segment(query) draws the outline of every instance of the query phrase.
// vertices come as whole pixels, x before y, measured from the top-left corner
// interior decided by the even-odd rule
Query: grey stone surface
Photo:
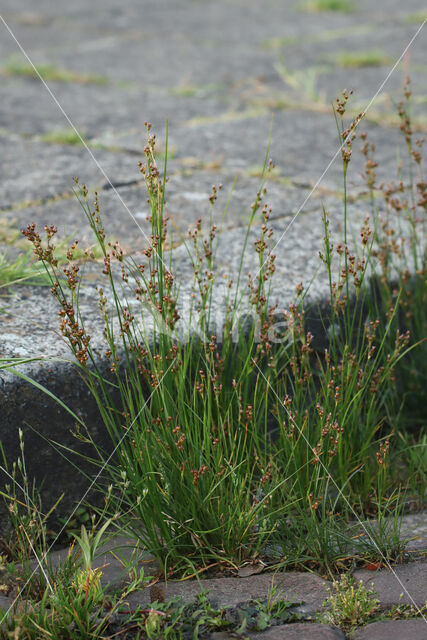
[[[415,552],[420,549],[427,549],[427,518],[426,513],[423,512],[411,514],[405,517],[402,524],[402,535],[407,537],[409,540],[407,547],[410,550]]]
[[[92,83],[52,82],[53,92],[71,121],[89,142],[97,141],[112,147],[123,147],[141,153],[146,140],[144,121],[151,121],[156,128],[163,127],[168,117],[171,129],[181,122],[191,118],[225,111],[233,107],[233,91],[226,91],[225,85],[207,83],[198,87],[148,87],[144,84],[121,87],[114,83],[100,84]],[[42,91],[38,79],[4,76],[0,88],[1,105],[0,110],[0,127],[8,132],[37,136],[70,128],[70,124],[46,90]],[[36,105],[36,109],[29,107]]]
[[[296,216],[289,212],[283,219],[272,220],[273,235],[271,239],[271,247],[276,255],[276,271],[273,279],[272,302],[277,302],[279,311],[285,310],[295,296],[295,288],[301,280],[305,286],[314,278],[317,285],[310,289],[306,300],[321,305],[327,295],[328,287],[328,275],[317,254],[323,249],[323,224],[319,211]],[[3,339],[0,349],[0,357],[43,355],[66,357],[69,353],[68,348],[56,334],[58,325],[57,304],[44,289],[23,286],[16,289],[9,299],[9,306],[2,315],[2,327]],[[245,236],[245,228],[236,228],[219,234],[216,245],[215,266],[217,277],[213,295],[213,315],[216,330],[220,331],[224,316],[223,305],[225,290],[222,275],[232,279],[236,283]],[[96,349],[102,349],[106,346],[102,335],[103,321],[98,310],[98,298],[95,287],[100,283],[108,294],[108,284],[102,273],[102,263],[88,262],[84,271],[79,295],[81,314],[92,337],[91,344]],[[191,249],[188,243],[173,251],[173,260],[181,286],[178,302],[182,317],[181,326],[185,327],[191,295],[193,276]],[[249,272],[256,274],[259,267],[258,255],[253,247],[259,235],[258,223],[249,230],[247,251],[242,262],[242,314],[247,308],[245,289]],[[356,204],[349,206],[349,244],[358,235],[366,209]],[[330,227],[332,239],[335,243],[342,238],[343,215],[341,206],[330,210]],[[131,305],[133,300],[132,280],[124,289]],[[145,258],[136,252],[133,257],[137,263]],[[31,327],[32,341],[28,340],[28,327]],[[317,327],[316,333],[320,334],[321,328]],[[136,236],[138,243],[142,236]],[[34,315],[34,308],[39,311]]]
[[[73,434],[77,423],[58,403],[42,391],[35,392],[34,386],[17,377],[7,376],[1,371],[0,376],[1,391],[0,400],[2,443],[10,465],[21,456],[18,434],[18,430],[22,428],[25,445],[25,458],[29,477],[36,482],[42,496],[44,509],[49,509],[64,494],[55,515],[69,515],[79,499],[100,500],[93,491],[88,493],[91,483],[98,471],[95,466],[87,461],[82,460],[81,455],[93,456],[93,448],[79,442]],[[56,362],[40,364],[33,372],[35,379],[75,411],[89,426],[91,435],[103,446],[111,449],[111,444],[105,433],[105,426],[100,419],[98,409],[85,384],[79,379],[74,366]],[[0,512],[0,530],[4,530],[4,508]]]
[[[99,149],[93,151],[94,161],[83,147],[52,145],[25,139],[15,135],[0,135],[0,145],[2,149],[0,168],[2,179],[0,193],[0,209],[10,209],[14,205],[40,199],[44,199],[71,193],[74,186],[73,177],[81,177],[81,182],[86,182],[92,186],[101,186],[107,182],[104,172],[112,183],[128,181],[131,174],[133,180],[137,170],[137,159],[132,155],[120,153],[108,153]]]
[[[194,225],[198,217],[202,218],[204,230],[208,229],[211,211],[209,200],[213,185],[223,185],[212,213],[213,222],[225,229],[247,226],[250,215],[250,208],[261,182],[259,177],[249,177],[240,171],[232,175],[225,175],[220,171],[208,170],[201,172],[188,167],[170,176],[166,196],[166,213],[171,219],[169,227],[174,236],[174,243],[182,244],[181,235],[185,238],[189,227]],[[107,236],[119,241],[125,252],[139,252],[147,245],[143,233],[150,235],[150,225],[147,221],[149,210],[146,200],[146,190],[137,168],[131,173],[137,184],[118,188],[117,193],[111,189],[104,189],[99,192],[100,211]],[[55,224],[59,230],[58,237],[62,239],[77,235],[82,245],[92,244],[94,239],[77,198],[73,196],[49,201],[42,204],[30,204],[7,213],[7,219],[11,228],[18,231],[33,221],[41,228],[46,224]],[[308,197],[309,190],[269,180],[266,184],[268,201],[273,211],[272,220],[292,217]],[[334,194],[318,190],[308,201],[303,210],[321,215],[322,203],[337,209],[341,207],[340,199]],[[21,251],[27,244],[23,237],[19,244]],[[2,216],[6,222],[6,212]]]
[[[312,623],[292,623],[290,624],[275,626],[268,629],[262,633],[251,633],[247,636],[252,639],[279,640],[345,640],[345,635],[338,629],[327,625]]]
[[[280,111],[275,113],[272,128],[272,136],[269,154],[285,176],[308,183],[314,183],[321,179],[321,185],[330,188],[342,188],[342,165],[333,117],[327,114],[312,114],[296,109],[292,111]],[[250,114],[238,114],[224,115],[210,121],[190,121],[181,127],[170,131],[170,144],[176,146],[179,155],[193,155],[201,160],[222,162],[223,166],[233,170],[245,168],[262,163],[267,146],[272,116],[267,112]],[[381,161],[377,171],[378,181],[396,178],[396,149],[400,144],[398,131],[363,123],[359,128],[369,131],[370,137],[381,154]],[[364,169],[360,157],[355,150],[349,172],[349,186],[361,188],[361,180],[358,174]],[[242,153],[242,140],[245,140],[244,153]],[[355,149],[359,147],[359,143],[355,143]]]
[[[353,640],[426,640],[427,624],[425,620],[421,619],[415,619],[413,620],[399,620],[393,621],[387,620],[373,623],[357,630],[353,636]]]
[[[422,608],[425,604],[427,599],[427,580],[426,563],[419,562],[402,565],[395,565],[391,571],[387,569],[381,569],[376,572],[365,570],[358,570],[354,572],[354,576],[357,582],[361,580],[365,586],[369,587],[373,586],[374,590],[378,593],[378,597],[382,608],[387,609],[400,602],[403,604],[412,604]]]
[[[326,582],[314,574],[293,572],[266,573],[252,576],[246,578],[226,578],[204,579],[193,581],[157,583],[155,594],[162,592],[166,600],[181,595],[184,602],[189,602],[199,593],[201,589],[209,591],[209,599],[216,606],[221,607],[234,606],[252,599],[267,598],[272,586],[277,586],[276,596],[296,603],[303,602],[305,616],[313,615],[319,608],[328,595]],[[129,607],[150,603],[150,587],[129,595]]]

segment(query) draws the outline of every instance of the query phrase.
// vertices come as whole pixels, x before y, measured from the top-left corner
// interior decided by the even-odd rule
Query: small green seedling
[[[354,3],[350,0],[309,0],[309,1],[300,5],[304,11],[313,12],[323,12],[327,11],[334,12],[351,13],[354,9]]]

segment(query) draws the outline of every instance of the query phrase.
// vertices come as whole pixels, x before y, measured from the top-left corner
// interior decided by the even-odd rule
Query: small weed
[[[355,6],[353,0],[310,0],[298,6],[303,10],[309,12],[326,12],[324,11],[349,13],[354,11]]]
[[[344,573],[338,581],[333,581],[333,589],[328,589],[330,596],[322,605],[326,611],[318,617],[321,622],[334,625],[342,629],[344,633],[351,635],[358,627],[363,625],[372,619],[379,610],[380,604],[375,591],[371,589],[366,589],[361,580],[357,588],[355,585],[355,580]]]
[[[333,58],[337,64],[345,68],[377,67],[382,66],[389,65],[392,60],[388,55],[378,50],[374,50],[368,51],[350,53],[348,52],[338,54]]]
[[[59,68],[52,64],[41,64],[34,67],[30,63],[11,60],[3,66],[3,71],[6,75],[13,76],[19,76],[33,78],[37,78],[41,76],[43,80],[47,81],[67,83],[92,84],[102,85],[107,83],[108,79],[103,76],[88,74],[82,74],[72,71]]]
[[[266,179],[275,181],[280,180],[286,180],[286,178],[282,177],[280,169],[271,164],[267,169],[261,165],[255,165],[251,167],[245,172],[249,177],[253,177]]]
[[[265,600],[258,599],[249,601],[239,606],[233,612],[233,616],[238,622],[238,627],[234,632],[241,634],[247,631],[257,631],[262,632],[274,624],[282,624],[299,621],[302,617],[292,610],[301,603],[291,602],[277,597],[277,586],[273,585],[268,596]]]
[[[261,48],[267,50],[277,50],[285,47],[294,45],[298,42],[298,38],[293,36],[289,36],[285,37],[276,37],[265,40],[261,43]]]
[[[393,619],[391,620],[409,619],[424,616],[422,617],[427,617],[427,602],[422,606],[420,608],[416,608],[412,605],[406,604],[402,604],[401,601],[403,597],[403,594],[401,594],[397,605],[393,605],[390,610],[384,613],[381,617],[383,619]]]
[[[274,67],[286,85],[292,89],[296,90],[300,97],[311,102],[316,103],[325,104],[325,96],[323,93],[319,93],[316,87],[318,75],[325,71],[325,67],[321,67],[317,66],[313,67],[307,67],[301,70],[292,71],[286,66],[283,58],[281,58]]]
[[[427,12],[418,12],[420,13],[415,13],[409,14],[404,18],[405,22],[412,24],[413,23],[422,23],[427,20]]]
[[[176,96],[183,97],[191,97],[202,98],[211,94],[216,93],[223,89],[223,85],[216,83],[207,83],[209,84],[193,86],[195,85],[185,85],[173,87],[169,89],[169,93]]]
[[[40,139],[43,142],[54,144],[79,145],[83,144],[79,135],[74,129],[70,128],[70,129],[59,130],[55,130],[47,133],[41,136]]]
[[[229,111],[212,116],[198,116],[192,118],[184,123],[188,126],[194,126],[206,124],[211,124],[223,122],[230,122],[248,119],[256,118],[266,113],[266,110],[261,108],[251,108],[243,111]]]
[[[340,39],[353,37],[370,32],[374,27],[370,24],[362,24],[357,26],[343,28],[339,29],[323,30],[311,35],[306,35],[305,42],[315,43],[320,42],[328,42]],[[265,40],[261,44],[261,48],[269,50],[278,50],[285,47],[298,44],[299,40],[298,37],[290,36],[285,37],[276,37]]]

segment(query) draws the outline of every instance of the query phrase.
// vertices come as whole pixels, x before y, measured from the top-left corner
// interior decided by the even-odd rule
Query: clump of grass
[[[41,136],[40,141],[55,144],[82,145],[81,139],[79,135],[74,129],[70,128],[70,129],[59,130],[55,130],[47,133]]]
[[[42,64],[33,66],[31,63],[10,60],[3,66],[3,70],[7,75],[34,78],[41,76],[43,80],[47,81],[67,83],[92,84],[102,85],[107,84],[108,80],[106,77],[92,74],[83,74],[69,70],[62,69],[52,64]]]
[[[298,285],[292,305],[280,312],[269,300],[275,270],[270,213],[262,183],[253,204],[236,281],[227,280],[223,289],[225,316],[218,327],[213,314],[213,297],[218,295],[215,281],[216,225],[212,222],[204,234],[201,219],[188,234],[187,250],[193,269],[191,295],[183,324],[172,255],[167,251],[168,221],[164,213],[168,147],[162,172],[156,161],[156,139],[150,132],[140,169],[145,180],[150,208],[151,235],[141,263],[125,257],[118,243],[107,242],[97,199],[91,207],[86,186],[77,184],[77,193],[101,252],[106,285],[98,290],[100,312],[104,320],[105,351],[101,362],[94,350],[79,308],[79,266],[75,258],[76,243],[69,248],[66,264],[59,268],[54,241],[56,228],[47,225],[45,241],[32,223],[24,232],[51,277],[52,292],[59,304],[60,328],[96,401],[116,455],[111,459],[94,444],[96,462],[114,490],[109,493],[108,508],[160,563],[165,573],[189,574],[215,564],[237,566],[278,546],[287,564],[335,570],[354,552],[354,541],[345,532],[349,517],[365,518],[390,507],[392,496],[407,484],[405,467],[397,474],[390,461],[399,452],[399,430],[406,432],[404,406],[396,406],[396,387],[403,402],[413,393],[419,397],[426,323],[426,275],[419,234],[426,196],[421,170],[421,141],[414,142],[406,104],[398,106],[411,169],[409,185],[382,185],[386,211],[379,217],[375,195],[377,189],[372,145],[364,138],[365,174],[371,210],[361,226],[358,250],[351,248],[347,203],[347,178],[359,119],[346,123],[346,109],[350,94],[345,91],[335,104],[335,117],[342,150],[344,202],[342,242],[332,246],[329,213],[323,211],[324,247],[320,257],[329,280],[329,314],[320,318],[329,346],[321,350],[307,325],[304,286]],[[398,528],[383,526],[374,541],[379,559],[387,561],[397,549]],[[252,225],[259,218],[260,227],[254,246],[260,268],[257,274],[244,277],[242,267]],[[391,229],[397,211],[409,229],[405,245],[399,246]],[[219,187],[214,187],[209,199],[213,208]],[[271,166],[265,158],[263,180]],[[422,427],[424,418],[419,414],[417,424]],[[89,431],[80,435],[90,441]]]
[[[73,533],[75,542],[59,565],[54,567],[49,556],[47,521],[50,514],[43,514],[40,497],[35,487],[30,487],[26,470],[23,437],[19,431],[21,455],[9,475],[5,456],[2,471],[9,476],[10,482],[1,493],[10,515],[7,537],[0,540],[2,554],[0,558],[0,591],[14,598],[8,611],[0,607],[0,638],[23,637],[32,640],[55,638],[66,640],[127,636],[128,632],[136,633],[138,638],[149,640],[168,638],[196,637],[222,629],[243,633],[245,629],[264,630],[275,621],[289,621],[299,618],[292,611],[293,603],[277,599],[274,587],[266,601],[253,601],[235,609],[216,608],[210,603],[207,592],[202,591],[191,603],[183,604],[180,596],[165,603],[156,601],[146,608],[139,606],[130,611],[127,601],[131,593],[146,586],[149,581],[133,559],[124,564],[128,577],[126,585],[104,587],[102,581],[103,567],[94,567],[95,560],[113,522],[101,513],[99,518],[92,516],[88,527],[82,525],[79,533]],[[106,494],[107,503],[112,488]]]
[[[300,6],[304,11],[313,12],[338,12],[349,13],[353,11],[355,7],[352,0],[310,0],[300,5]]]
[[[337,54],[334,59],[335,59],[336,63],[345,68],[377,67],[387,65],[391,63],[392,59],[382,51],[376,50],[366,51],[352,53],[348,52]]]

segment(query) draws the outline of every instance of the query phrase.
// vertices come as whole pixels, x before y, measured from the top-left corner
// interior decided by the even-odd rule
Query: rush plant
[[[399,112],[411,167],[409,184],[376,187],[372,147],[364,140],[367,183],[373,209],[361,226],[359,246],[351,246],[347,206],[347,176],[361,115],[348,124],[344,120],[349,93],[344,92],[334,107],[342,153],[344,202],[342,241],[333,247],[328,211],[323,211],[324,247],[320,257],[329,279],[329,311],[321,317],[328,347],[321,350],[307,327],[304,288],[300,284],[290,308],[280,312],[269,300],[275,270],[269,209],[263,182],[253,204],[238,273],[226,283],[222,330],[212,329],[216,278],[217,229],[213,221],[204,233],[200,219],[189,235],[186,246],[193,270],[189,308],[183,314],[172,252],[168,251],[169,230],[164,208],[167,177],[167,151],[162,172],[156,163],[156,140],[147,124],[148,140],[140,170],[145,180],[150,208],[151,236],[140,263],[125,256],[118,243],[107,242],[97,198],[91,206],[86,186],[76,183],[76,191],[103,258],[104,286],[98,288],[100,314],[103,318],[105,346],[101,359],[96,353],[79,306],[80,268],[76,259],[77,243],[70,245],[65,266],[60,266],[55,254],[54,226],[45,226],[45,241],[32,223],[24,232],[51,279],[51,290],[59,305],[60,329],[75,355],[76,363],[98,405],[114,454],[108,456],[94,443],[94,463],[103,470],[99,491],[108,493],[108,507],[159,561],[166,573],[186,573],[220,564],[238,565],[275,547],[289,564],[313,563],[334,568],[351,552],[351,538],[344,533],[348,518],[372,515],[405,483],[406,466],[391,474],[389,460],[399,450],[399,430],[406,432],[413,414],[418,429],[422,422],[421,413],[411,413],[418,402],[424,356],[426,277],[419,233],[426,207],[426,186],[421,173],[421,140],[413,144],[407,108],[402,104]],[[254,248],[258,257],[259,272],[246,278],[243,272],[243,253],[249,250],[250,228],[258,218],[260,225]],[[403,246],[391,231],[393,223],[409,229]],[[378,191],[386,202],[385,218],[377,215]],[[209,196],[213,208],[219,186]],[[91,439],[81,425],[81,438]],[[272,167],[265,159],[263,175]],[[396,405],[396,388],[403,402]]]

